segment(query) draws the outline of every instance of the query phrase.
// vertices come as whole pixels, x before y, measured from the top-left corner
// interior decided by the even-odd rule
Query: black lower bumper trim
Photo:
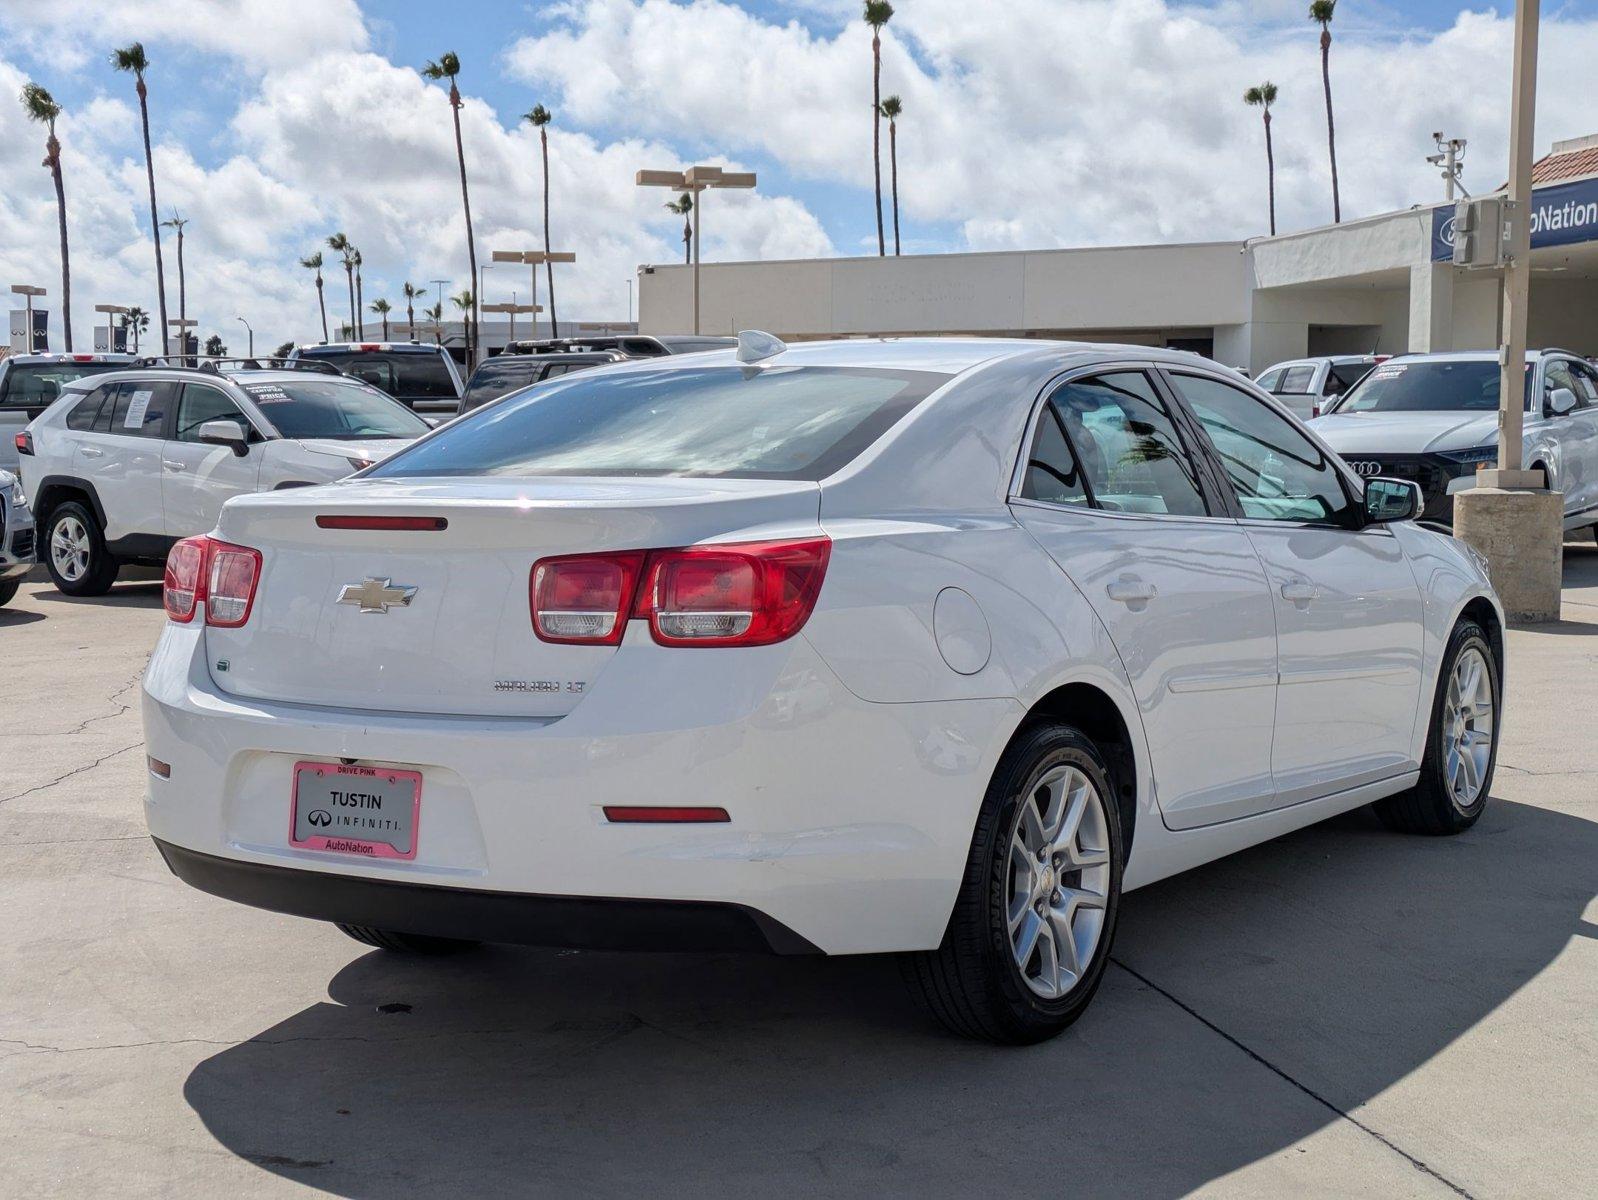
[[[578,949],[714,952],[743,951],[795,954],[820,954],[817,946],[767,915],[746,906],[715,902],[536,895],[416,884],[288,868],[223,858],[187,849],[155,838],[155,844],[175,876],[197,889],[233,901],[286,914],[398,932],[480,941]]]

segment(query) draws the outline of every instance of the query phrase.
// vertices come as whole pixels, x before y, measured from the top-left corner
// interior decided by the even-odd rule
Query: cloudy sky
[[[707,208],[705,259],[873,254],[869,34],[854,0],[570,0],[558,4],[383,0],[0,0],[0,286],[29,281],[60,292],[54,193],[41,161],[44,139],[13,98],[31,78],[59,99],[72,250],[75,336],[84,349],[97,301],[156,307],[143,160],[133,82],[106,65],[111,48],[138,38],[146,44],[160,212],[187,217],[188,312],[242,350],[241,313],[256,326],[258,347],[319,336],[312,276],[296,262],[340,229],[363,249],[367,296],[402,304],[400,284],[444,278],[463,289],[468,274],[449,112],[443,91],[416,73],[425,60],[452,49],[463,59],[464,127],[479,251],[540,245],[537,135],[518,117],[540,101],[556,112],[550,140],[554,243],[580,257],[558,280],[562,319],[623,319],[636,265],[678,260],[680,221],[662,209],[667,194],[633,187],[635,169],[712,162],[760,172],[759,192],[714,194]],[[901,95],[901,224],[907,253],[1231,238],[1265,231],[1264,150],[1258,112],[1240,103],[1245,87],[1269,79],[1281,89],[1274,123],[1282,229],[1327,223],[1331,212],[1316,28],[1303,18],[1307,0],[1003,0],[901,0],[884,38],[883,90]],[[1427,0],[1341,1],[1332,61],[1345,218],[1440,199],[1440,183],[1424,161],[1434,128],[1469,138],[1466,185],[1491,189],[1505,176],[1510,12]],[[1545,3],[1537,144],[1598,131],[1598,0]],[[484,300],[526,299],[526,275],[502,266],[487,272]],[[341,276],[328,272],[330,318],[347,309]],[[165,243],[171,316],[177,311],[175,248]]]

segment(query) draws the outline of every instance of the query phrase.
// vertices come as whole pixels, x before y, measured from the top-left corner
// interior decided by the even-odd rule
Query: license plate
[[[415,771],[302,761],[294,764],[290,840],[293,847],[335,852],[370,858],[411,860],[415,858],[421,794],[422,775]]]

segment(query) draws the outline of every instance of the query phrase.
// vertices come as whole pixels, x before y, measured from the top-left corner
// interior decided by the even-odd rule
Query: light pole
[[[1521,0],[1516,4],[1509,169],[1503,237],[1504,269],[1497,469],[1477,471],[1474,487],[1455,496],[1455,535],[1484,555],[1493,584],[1510,620],[1521,623],[1558,621],[1561,606],[1563,495],[1550,490],[1544,472],[1523,470],[1523,428],[1527,386],[1527,324],[1530,278],[1530,225],[1540,0]],[[1544,398],[1534,393],[1530,400],[1541,407]]]
[[[126,316],[130,311],[130,307],[110,304],[95,304],[94,311],[107,315],[107,334],[106,347],[108,353],[116,353],[115,334],[115,324],[113,318],[117,315]]]
[[[626,280],[628,291],[628,324],[633,325],[633,299],[634,279],[630,277]]]
[[[535,313],[543,311],[542,306],[534,304],[521,304],[513,302],[509,303],[501,303],[483,306],[483,311],[508,314],[510,318],[510,329],[508,341],[515,341],[515,318],[518,313]]]
[[[704,191],[708,189],[753,189],[758,181],[754,173],[729,173],[716,166],[697,165],[682,171],[639,170],[636,175],[636,186],[660,187],[695,194],[696,201],[691,211],[692,231],[694,333],[700,334],[700,232]]]
[[[197,320],[184,318],[170,318],[169,324],[177,329],[180,348],[180,354],[186,366],[189,356],[189,330],[198,324]]]
[[[1442,131],[1432,133],[1438,152],[1426,158],[1429,163],[1438,167],[1445,182],[1445,198],[1450,204],[1455,201],[1456,188],[1470,198],[1470,194],[1461,181],[1462,161],[1467,143],[1464,138],[1446,138]]]
[[[526,250],[522,251],[493,251],[491,255],[492,261],[498,263],[521,263],[529,266],[532,286],[532,301],[536,306],[538,291],[538,266],[547,263],[573,263],[577,260],[574,252],[547,252],[540,250]],[[558,332],[552,325],[551,332],[552,338],[558,336]],[[537,333],[535,317],[534,324],[534,337]]]
[[[35,353],[37,349],[33,318],[33,298],[47,295],[45,288],[30,285],[16,284],[10,287],[12,293],[24,296],[26,300],[26,353]],[[48,336],[45,347],[48,349]]]
[[[248,332],[248,345],[247,356],[253,359],[253,329],[248,321],[241,316],[236,316],[236,320],[245,325]]]

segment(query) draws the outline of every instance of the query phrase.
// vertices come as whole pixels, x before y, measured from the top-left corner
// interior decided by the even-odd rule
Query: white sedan
[[[1503,617],[1479,562],[1459,543],[1416,526],[1413,484],[1357,478],[1263,391],[1189,355],[1135,348],[988,340],[856,341],[795,345],[748,333],[734,351],[605,367],[517,395],[449,424],[350,481],[229,501],[215,533],[174,547],[164,584],[168,621],[144,680],[149,827],[172,871],[198,888],[252,905],[335,922],[357,940],[394,951],[445,952],[482,940],[599,948],[742,949],[797,953],[909,952],[907,977],[933,1014],[959,1033],[1013,1043],[1048,1038],[1077,1017],[1099,986],[1123,892],[1369,802],[1394,829],[1437,834],[1468,829],[1487,804],[1500,722]]]

